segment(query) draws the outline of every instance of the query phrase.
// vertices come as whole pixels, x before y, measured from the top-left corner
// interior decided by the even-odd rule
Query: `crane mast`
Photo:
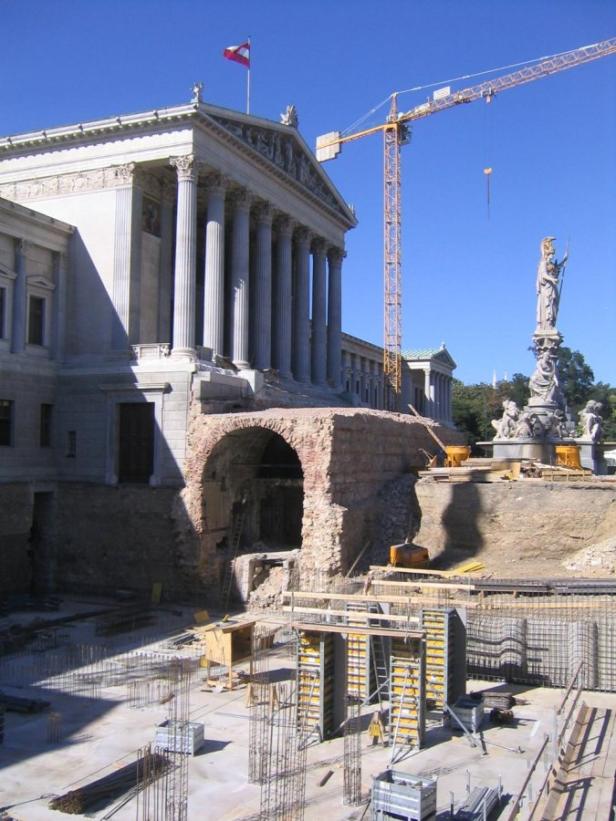
[[[383,363],[386,394],[386,406],[393,411],[401,390],[401,304],[402,294],[401,271],[401,211],[400,190],[401,186],[400,169],[400,131],[402,126],[398,124],[397,100],[396,95],[392,95],[390,111],[387,124],[383,132],[384,144],[384,359]]]
[[[401,207],[400,147],[408,141],[407,124],[458,105],[481,99],[490,102],[495,94],[597,59],[616,53],[616,37],[540,60],[534,66],[526,66],[519,70],[452,93],[442,93],[406,112],[398,113],[397,94],[392,94],[390,110],[385,123],[343,136],[337,131],[317,138],[317,160],[322,161],[335,158],[340,152],[342,144],[383,131],[384,145],[384,352],[383,364],[386,387],[385,404],[391,410],[399,410],[402,384],[401,332],[402,324]]]

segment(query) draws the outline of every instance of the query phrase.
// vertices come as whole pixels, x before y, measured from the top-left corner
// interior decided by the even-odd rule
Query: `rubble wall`
[[[517,577],[528,575],[551,576],[567,576],[563,563],[583,547],[616,533],[616,483],[598,481],[568,483],[533,480],[489,482],[442,482],[426,477],[416,482],[415,489],[421,512],[421,527],[415,539],[416,543],[428,548],[432,558],[437,558],[446,566],[465,558],[476,557],[485,563],[488,570],[502,576]],[[593,568],[585,568],[586,575]]]
[[[219,585],[222,559],[217,549],[221,534],[230,523],[223,510],[229,510],[228,483],[222,480],[221,473],[233,471],[233,481],[242,469],[241,459],[236,458],[240,448],[246,449],[245,462],[250,460],[253,443],[257,446],[262,432],[268,431],[278,434],[296,451],[302,467],[304,499],[300,567],[303,582],[316,573],[332,576],[346,571],[367,541],[380,532],[379,522],[383,513],[393,515],[379,496],[385,486],[425,464],[421,449],[434,450],[434,444],[423,424],[407,416],[380,411],[329,408],[325,409],[271,409],[259,412],[216,415],[195,413],[190,426],[188,456],[185,468],[186,486],[180,497],[185,537],[183,541],[184,566],[192,571],[207,586]],[[394,507],[399,529],[406,531],[413,499],[410,494],[404,504]],[[436,426],[439,435],[447,442],[461,441],[458,433]]]

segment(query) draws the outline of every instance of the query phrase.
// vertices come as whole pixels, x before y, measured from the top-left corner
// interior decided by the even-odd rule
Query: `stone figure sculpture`
[[[284,112],[280,116],[280,120],[281,124],[296,128],[298,127],[299,122],[297,112],[295,105],[291,104],[286,107]]]
[[[562,404],[562,395],[559,384],[557,362],[557,353],[555,348],[547,347],[539,350],[535,370],[529,380],[529,385],[531,396],[541,399],[548,403]]]
[[[491,420],[491,424],[494,428],[496,432],[496,438],[513,438],[516,430],[519,416],[519,410],[514,400],[505,399],[502,404],[503,408],[503,415],[501,419],[497,420]]]
[[[545,432],[542,422],[538,415],[525,409],[520,415],[514,431],[514,437],[519,438],[541,438]]]
[[[555,237],[546,237],[541,242],[541,256],[537,271],[536,289],[537,293],[537,331],[555,331],[562,281],[561,275],[564,271],[568,257],[566,252],[561,263],[557,262],[553,242]]]
[[[583,410],[579,412],[579,417],[582,428],[582,436],[589,439],[594,443],[599,441],[602,436],[602,419],[600,412],[602,407],[601,403],[597,402],[593,400],[589,400]]]

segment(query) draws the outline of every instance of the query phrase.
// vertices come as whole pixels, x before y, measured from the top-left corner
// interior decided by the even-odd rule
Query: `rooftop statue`
[[[298,127],[299,122],[297,112],[295,105],[291,104],[286,107],[285,111],[280,116],[280,120],[281,124],[296,128]]]
[[[553,242],[555,237],[546,237],[541,242],[541,258],[538,266],[536,283],[537,299],[537,332],[555,330],[560,297],[560,292],[562,285],[562,278],[568,257],[567,251],[560,264],[556,259]]]

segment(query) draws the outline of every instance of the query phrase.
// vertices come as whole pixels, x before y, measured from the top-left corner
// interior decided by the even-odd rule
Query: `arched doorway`
[[[269,576],[269,568],[293,561],[291,553],[301,547],[304,491],[302,466],[297,452],[281,435],[266,428],[250,427],[229,432],[214,447],[204,467],[202,507],[203,523],[203,544],[206,553],[218,567],[217,574],[221,584],[228,578],[232,563],[235,577],[233,593],[245,601],[253,589]]]

